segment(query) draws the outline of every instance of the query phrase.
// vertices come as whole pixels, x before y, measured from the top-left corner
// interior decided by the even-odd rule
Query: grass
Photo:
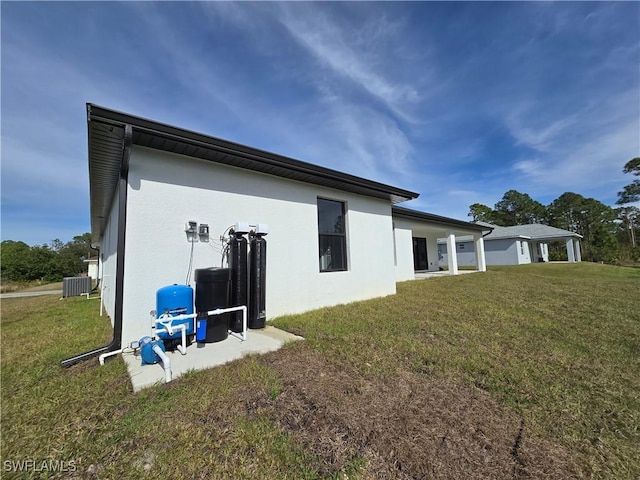
[[[514,408],[539,435],[557,439],[579,457],[585,475],[622,478],[640,478],[640,461],[637,454],[640,437],[640,272],[634,269],[582,263],[575,265],[558,264],[492,268],[485,276],[469,275],[400,284],[396,296],[276,320],[276,325],[302,335],[318,350],[367,374],[393,375],[400,369],[448,378],[484,389],[502,404]]]
[[[245,413],[243,402],[247,391],[268,391],[278,383],[274,375],[252,358],[213,370],[194,372],[168,386],[148,389],[133,395],[124,363],[120,358],[100,368],[95,360],[64,370],[59,365],[60,359],[109,342],[111,331],[109,323],[98,316],[97,303],[73,297],[62,301],[47,296],[2,300],[2,461],[34,460],[38,465],[47,460],[73,462],[83,476],[99,478],[156,478],[160,475],[170,478],[260,478],[266,476],[287,478],[278,472],[296,472],[288,478],[311,478],[314,472],[307,474],[307,456],[288,436],[267,419]],[[15,478],[39,478],[32,472],[14,472]],[[49,472],[42,472],[41,478],[49,478]],[[65,478],[69,473],[61,472],[59,478]]]
[[[494,478],[546,471],[570,472],[567,476],[602,478],[640,478],[640,393],[640,270],[584,263],[496,267],[485,273],[399,283],[397,295],[275,319],[275,325],[305,336],[306,340],[264,357],[251,357],[214,369],[191,373],[169,384],[133,394],[121,358],[100,367],[93,361],[64,370],[58,366],[62,358],[107,343],[112,332],[108,322],[98,316],[98,304],[78,298],[64,300],[42,297],[2,300],[2,460],[74,460],[79,478],[391,478],[406,475],[446,478],[481,474],[482,470],[464,471],[478,451],[480,467],[495,458],[496,471]],[[545,469],[556,451],[566,470]],[[437,445],[450,445],[448,449],[424,448],[444,431]],[[39,478],[32,472],[13,472],[16,478]]]

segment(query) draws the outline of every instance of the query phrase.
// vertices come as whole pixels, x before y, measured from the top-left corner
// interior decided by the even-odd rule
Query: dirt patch
[[[246,408],[250,411],[260,410],[273,417],[286,430],[292,433],[312,453],[320,459],[319,473],[334,477],[359,460],[365,460],[365,478],[568,478],[578,476],[567,453],[562,447],[532,436],[522,419],[514,413],[502,408],[483,391],[431,379],[427,377],[404,371],[389,379],[366,378],[351,370],[331,363],[310,348],[300,348],[267,355],[261,359],[278,373],[284,385],[276,398],[253,398],[247,401]]]

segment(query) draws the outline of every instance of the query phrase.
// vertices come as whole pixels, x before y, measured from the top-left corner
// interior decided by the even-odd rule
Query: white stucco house
[[[97,257],[93,257],[88,259],[83,260],[84,263],[87,264],[87,276],[91,277],[94,281],[98,279],[99,272],[98,271],[99,260]]]
[[[487,228],[484,238],[484,246],[487,265],[516,265],[549,261],[549,241],[564,242],[567,252],[567,258],[569,262],[581,262],[580,240],[582,236],[577,233],[541,224],[533,224],[504,227],[482,222],[476,223]],[[455,247],[459,266],[475,266],[474,244],[470,237],[457,237]],[[448,247],[444,240],[439,240],[438,251],[441,266],[448,266]]]
[[[224,245],[220,238],[235,222],[269,225],[266,294],[267,318],[396,293],[396,282],[415,278],[415,270],[438,270],[437,238],[445,238],[453,246],[457,236],[468,236],[476,248],[475,262],[479,270],[485,270],[482,233],[487,227],[395,206],[418,197],[416,193],[239,144],[93,105],[87,104],[92,242],[100,249],[99,269],[104,305],[115,329],[112,343],[68,360],[74,362],[111,350],[150,333],[149,313],[154,307],[156,291],[163,286],[193,282],[192,270],[222,265]],[[185,232],[185,224],[191,221],[208,227],[208,238],[191,242]]]

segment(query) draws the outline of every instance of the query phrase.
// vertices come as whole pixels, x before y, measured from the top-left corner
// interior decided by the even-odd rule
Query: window
[[[342,202],[318,198],[317,202],[318,212],[319,256],[319,266],[321,272],[334,271],[343,271],[347,269],[347,262],[345,214],[345,203]]]

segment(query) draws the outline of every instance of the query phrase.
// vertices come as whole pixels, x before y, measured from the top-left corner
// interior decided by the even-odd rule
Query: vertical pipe
[[[130,152],[133,139],[132,126],[127,124],[124,128],[124,135],[122,145],[122,156],[120,168],[120,177],[118,181],[118,222],[115,297],[114,327],[112,341],[106,345],[61,361],[61,366],[66,368],[104,353],[120,349],[121,343],[123,316],[124,279],[126,226],[127,196]]]
[[[241,234],[236,233],[230,240],[230,246],[229,255],[231,274],[230,306],[247,305],[248,293],[247,289],[248,285],[248,270],[247,258],[248,248],[246,238]],[[243,328],[242,312],[233,312],[230,318],[230,331],[237,333],[241,332]]]
[[[172,375],[170,365],[171,365],[170,360],[166,355],[164,351],[157,345],[153,345],[152,349],[160,359],[162,363],[165,374],[165,382],[168,383],[172,381]]]

